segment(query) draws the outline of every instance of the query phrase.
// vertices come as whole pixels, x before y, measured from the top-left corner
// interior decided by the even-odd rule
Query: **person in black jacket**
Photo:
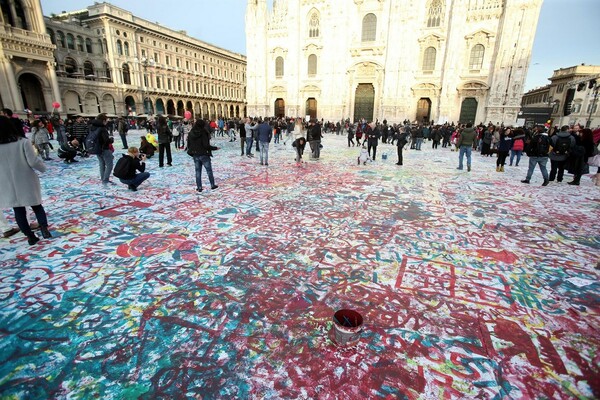
[[[109,135],[106,125],[108,121],[107,115],[105,113],[101,113],[91,124],[91,130],[101,130],[97,135],[101,149],[100,153],[96,155],[99,162],[99,172],[103,184],[113,183],[109,179],[112,173],[114,157],[111,149],[110,148],[113,140]]]
[[[210,145],[210,134],[206,128],[206,123],[203,119],[198,119],[190,132],[188,138],[188,154],[193,157],[195,166],[196,191],[201,192],[203,191],[202,184],[202,165],[205,168],[211,185],[211,189],[217,189],[218,187],[215,183],[212,169],[211,160],[213,150],[217,150],[220,148]]]
[[[117,164],[124,162],[127,164],[127,172],[123,178],[118,178],[122,183],[128,185],[129,190],[136,191],[138,186],[150,177],[150,173],[145,171],[145,165],[146,155],[140,153],[138,148],[134,147],[130,147],[127,154],[123,155],[123,159],[118,162]],[[120,168],[115,167],[115,171]],[[136,171],[140,171],[139,175]]]
[[[172,167],[171,142],[173,137],[172,133],[167,124],[167,120],[163,115],[158,118],[157,128],[159,151],[159,166],[161,169],[164,165],[164,157],[165,151],[167,158],[167,165]]]

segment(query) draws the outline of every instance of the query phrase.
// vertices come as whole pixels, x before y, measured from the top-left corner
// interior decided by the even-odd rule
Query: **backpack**
[[[538,135],[532,139],[529,149],[528,156],[537,157],[546,157],[548,154],[550,145],[548,136],[544,135]]]
[[[564,137],[558,136],[556,142],[553,147],[553,151],[555,154],[562,155],[567,155],[569,152],[571,145],[571,137]]]
[[[127,179],[130,169],[130,164],[132,160],[132,158],[131,157],[127,155],[123,155],[121,159],[118,160],[114,168],[113,173],[114,176],[121,179]]]
[[[85,145],[86,149],[89,154],[95,154],[97,155],[102,153],[102,147],[100,141],[100,135],[102,128],[100,127],[94,127],[87,135],[85,139]]]

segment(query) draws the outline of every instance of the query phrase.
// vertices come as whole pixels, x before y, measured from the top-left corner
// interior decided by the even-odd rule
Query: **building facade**
[[[23,116],[27,115],[26,109],[39,113],[52,112],[52,103],[60,99],[60,92],[54,66],[54,46],[46,32],[42,11],[39,1],[14,1],[2,0],[0,4],[0,107],[12,109],[16,114]]]
[[[400,121],[404,119],[441,122],[488,122],[514,124],[517,119],[542,0],[348,0],[343,2],[319,0],[274,0],[273,8],[269,11],[265,0],[247,0],[246,27],[248,65],[247,98],[249,115],[306,116],[335,120],[343,118]]]
[[[176,31],[137,17],[130,12],[105,2],[92,5],[83,10],[43,17],[39,1],[23,0],[3,0],[1,11],[17,9],[8,16],[24,15],[26,20],[38,21],[31,25],[38,38],[37,64],[28,62],[27,53],[21,56],[3,57],[3,78],[8,84],[0,90],[3,104],[16,110],[29,108],[33,113],[51,111],[53,101],[60,104],[59,113],[69,115],[96,115],[101,112],[116,115],[134,116],[157,114],[184,116],[185,111],[206,118],[245,116],[246,57],[240,54],[228,51],[188,36],[185,31]],[[4,30],[22,32],[21,18],[3,19]],[[33,32],[22,33],[27,43],[32,42]],[[5,35],[2,40],[4,50],[8,39]],[[22,89],[30,81],[31,90]]]

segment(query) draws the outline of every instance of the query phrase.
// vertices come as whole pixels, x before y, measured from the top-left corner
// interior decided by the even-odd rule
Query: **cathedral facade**
[[[247,62],[247,101],[249,116],[306,116],[333,121],[348,118],[398,122],[403,120],[445,122],[488,122],[514,124],[519,110],[542,2],[538,0],[275,0],[270,10],[265,0],[248,0],[246,16]]]

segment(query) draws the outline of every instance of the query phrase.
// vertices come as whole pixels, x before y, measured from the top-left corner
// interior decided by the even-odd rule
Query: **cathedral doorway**
[[[470,122],[474,124],[476,116],[478,103],[476,99],[472,97],[469,97],[464,99],[461,105],[460,117],[459,118],[459,123],[466,123]]]
[[[28,109],[35,113],[36,112],[46,111],[45,100],[44,102],[42,87],[41,83],[35,75],[31,74],[23,74],[19,79],[19,86],[21,90],[22,101],[25,109]]]
[[[173,100],[168,100],[167,103],[167,110],[166,110],[168,115],[174,115],[176,114],[176,110],[175,105]]]
[[[359,121],[362,117],[368,122],[373,121],[375,90],[373,84],[359,84],[356,90],[355,94],[354,117],[354,121]]]
[[[316,119],[317,117],[317,102],[315,98],[308,98],[306,102],[306,115],[310,116],[310,119]]]
[[[280,118],[286,117],[285,116],[285,103],[283,99],[279,98],[277,99],[276,99],[274,104],[274,108],[275,114],[274,112],[275,117]]]
[[[135,101],[132,96],[127,96],[125,99],[126,111],[128,116],[133,116],[133,112],[134,114],[136,111],[136,105]]]
[[[427,123],[430,121],[431,101],[429,98],[420,98],[417,105],[417,110],[416,121],[419,123]]]

